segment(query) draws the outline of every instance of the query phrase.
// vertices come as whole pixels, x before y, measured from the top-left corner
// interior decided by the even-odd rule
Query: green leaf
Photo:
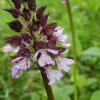
[[[77,78],[77,83],[79,87],[83,87],[85,83],[86,78],[85,75],[78,75]]]
[[[85,86],[89,86],[95,84],[97,83],[95,82],[99,81],[95,78],[88,78],[87,80],[86,78]]]
[[[69,90],[64,90],[63,92],[63,88],[58,87],[54,87],[54,92],[55,100],[71,100],[66,91],[67,91]]]
[[[63,92],[64,93],[66,94],[64,95],[68,95],[72,94],[74,90],[74,86],[72,85],[67,85],[62,88]]]
[[[100,98],[100,90],[98,90],[94,92],[91,97],[91,100],[99,100]]]
[[[38,94],[37,93],[33,93],[32,95],[31,93],[31,100],[40,100],[40,98]]]
[[[87,55],[96,56],[100,57],[100,49],[96,47],[92,47],[88,49],[83,52],[82,55]]]
[[[86,76],[82,74],[78,74],[80,75],[77,75],[77,84],[79,88],[80,86],[80,88],[84,86],[86,81]],[[71,80],[74,81],[74,76],[73,77],[72,75]]]

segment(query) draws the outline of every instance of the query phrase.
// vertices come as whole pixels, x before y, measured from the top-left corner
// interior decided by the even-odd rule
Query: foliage
[[[79,74],[77,75],[78,87],[78,94],[79,100],[97,100],[100,96],[100,68],[100,27],[99,29],[100,21],[100,12],[99,14],[100,9],[100,5],[99,0],[70,0],[71,2],[72,11],[73,15],[75,28],[77,39],[77,46],[78,56],[77,54],[78,60],[78,68]],[[12,16],[3,10],[5,8],[10,8],[10,6],[7,1],[8,0],[1,0],[0,3],[0,70],[0,100],[47,100],[43,85],[39,70],[35,71],[34,70],[37,66],[33,65],[32,70],[29,70],[23,73],[21,73],[20,77],[17,79],[12,79],[11,76],[11,68],[13,65],[12,66],[9,60],[8,55],[9,54],[4,54],[2,51],[2,46],[5,44],[4,39],[8,36],[12,36],[12,34],[16,34],[16,33],[10,30],[6,24],[8,22],[12,20]],[[69,41],[71,42],[71,36],[70,31],[69,20],[67,16],[66,18],[66,9],[64,5],[62,4],[60,0],[37,0],[38,7],[39,6],[45,4],[47,4],[47,11],[51,12],[49,19],[49,21],[53,20],[54,22],[58,22],[58,25],[65,27],[65,33],[67,33],[69,37]],[[73,71],[71,70],[69,74],[65,74],[63,79],[53,86],[54,96],[55,94],[55,100],[73,100]],[[66,56],[73,57],[72,53],[70,54],[69,52],[69,55],[64,55]],[[10,52],[9,55],[13,55]]]

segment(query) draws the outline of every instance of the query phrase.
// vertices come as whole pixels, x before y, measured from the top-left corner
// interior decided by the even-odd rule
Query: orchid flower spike
[[[49,80],[49,85],[52,85],[63,77],[63,73],[62,71],[68,72],[70,69],[69,65],[74,63],[75,62],[71,59],[61,57],[62,54],[66,54],[68,52],[68,48],[70,45],[68,42],[67,44],[68,36],[63,34],[64,28],[57,26],[57,23],[48,23],[48,19],[49,13],[48,14],[44,14],[44,12],[46,8],[46,6],[43,6],[37,9],[36,10],[36,5],[35,0],[23,0],[24,3],[20,2],[20,0],[12,0],[12,1],[14,4],[15,8],[7,9],[4,10],[8,12],[16,19],[13,21],[8,23],[8,26],[14,31],[19,33],[20,34],[16,35],[6,38],[6,41],[7,45],[2,48],[3,52],[13,52],[16,54],[9,58],[13,64],[14,63],[15,63],[14,67],[12,69],[12,78],[16,78],[19,72],[29,69],[34,61],[39,67],[39,69],[45,73],[46,73],[47,77]],[[57,47],[57,43],[58,43],[62,46]],[[23,4],[25,4],[25,8],[24,6]],[[57,67],[54,66],[58,65],[57,66]]]

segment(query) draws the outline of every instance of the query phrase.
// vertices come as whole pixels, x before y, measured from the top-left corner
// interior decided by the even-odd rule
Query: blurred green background
[[[78,73],[77,77],[78,91],[78,100],[99,100],[100,98],[100,0],[70,0],[73,15],[75,28],[75,31],[77,39],[77,49],[78,53],[77,58],[78,56]],[[34,69],[34,66],[30,69],[28,71],[24,71],[20,76],[20,78],[16,79],[12,79],[11,76],[11,69],[13,65],[10,63],[9,59],[10,53],[4,53],[2,52],[2,48],[5,44],[5,37],[15,35],[13,34],[18,34],[13,31],[8,27],[6,23],[12,20],[13,20],[12,16],[8,13],[2,10],[5,8],[10,8],[10,6],[7,1],[8,0],[0,0],[0,100],[47,100],[45,91],[43,85],[41,76],[39,71]],[[46,12],[51,12],[49,19],[49,21],[53,21],[59,23],[57,24],[65,28],[65,32],[69,37],[69,41],[72,42],[69,22],[68,15],[66,11],[66,8],[64,4],[62,4],[60,0],[37,0],[37,5],[38,7],[45,4],[47,5],[47,9]],[[64,73],[64,75],[63,79],[55,84],[52,88],[55,96],[55,100],[73,100],[73,91],[74,87],[73,82],[73,73],[72,68],[69,73]],[[69,55],[65,55],[67,58],[67,56],[72,57],[74,53],[70,52],[69,51]],[[72,51],[72,48],[70,48],[70,51]]]

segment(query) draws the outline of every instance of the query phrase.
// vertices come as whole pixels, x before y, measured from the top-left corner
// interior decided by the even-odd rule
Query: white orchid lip
[[[48,50],[44,49],[43,51],[43,49],[38,51],[34,54],[36,55],[33,55],[33,61],[35,61],[36,60],[39,53],[41,53],[41,55],[39,59],[38,58],[38,63],[40,67],[45,67],[47,65],[55,65],[55,63],[51,58],[46,52],[47,51],[55,53],[53,50]]]
[[[62,72],[58,70],[46,70],[46,73],[49,80],[49,83],[47,84],[52,85],[57,81],[60,80],[63,76]]]

